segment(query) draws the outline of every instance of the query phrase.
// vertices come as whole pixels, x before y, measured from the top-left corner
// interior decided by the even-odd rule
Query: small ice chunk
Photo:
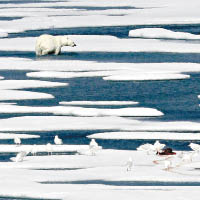
[[[161,38],[168,39],[186,39],[190,40],[195,39],[200,39],[200,35],[195,35],[190,33],[180,32],[176,32],[162,28],[141,28],[143,29],[138,29],[129,31],[129,36],[132,37],[149,38],[153,38],[157,39]]]

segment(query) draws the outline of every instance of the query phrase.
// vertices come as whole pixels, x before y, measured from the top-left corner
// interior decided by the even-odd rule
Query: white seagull
[[[149,152],[152,151],[153,147],[153,145],[148,143],[147,143],[142,145],[141,145],[136,149],[139,151],[146,151],[147,154],[151,153]]]
[[[63,143],[62,139],[59,138],[57,134],[54,139],[54,143],[57,145],[62,145]]]
[[[94,140],[96,139],[92,139],[89,145],[90,148],[98,148],[98,143]]]
[[[165,170],[169,171],[169,170],[172,166],[172,162],[169,160],[165,160],[164,163]]]
[[[48,155],[52,155],[53,149],[52,145],[49,143],[46,145],[46,150],[48,154]]]
[[[181,159],[183,163],[188,163],[192,162],[193,157],[194,153],[185,153],[184,155],[183,153],[182,159]]]
[[[127,171],[131,171],[131,170],[133,166],[133,161],[131,157],[130,156],[126,164],[127,168]]]
[[[161,151],[165,146],[165,144],[162,144],[158,141],[156,141],[153,145],[148,143],[141,145],[136,149],[139,151],[146,151],[148,155],[151,151],[152,152],[156,153]]]
[[[165,146],[165,144],[161,144],[158,140],[154,143],[153,148],[152,150],[157,153],[161,152],[161,151]]]
[[[36,156],[38,149],[36,144],[35,143],[32,147],[31,152],[33,155],[34,156]]]
[[[22,162],[24,158],[25,158],[28,153],[26,151],[22,151],[20,152],[15,156],[17,157],[11,158],[12,161],[17,162]]]
[[[192,143],[191,142],[188,146],[193,150],[197,152],[199,152],[200,150],[200,145],[198,144]]]
[[[100,150],[101,148],[102,150],[102,147],[98,145],[98,143],[94,140],[96,139],[92,139],[89,145],[89,149],[91,153],[91,155],[96,155],[96,151]]]
[[[21,139],[17,136],[15,136],[14,141],[14,142],[16,145],[20,145],[21,143]]]

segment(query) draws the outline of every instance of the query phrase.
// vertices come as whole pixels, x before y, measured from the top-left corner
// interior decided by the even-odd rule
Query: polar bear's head
[[[62,36],[61,38],[61,42],[63,46],[68,46],[75,47],[76,45],[73,41],[66,36]]]

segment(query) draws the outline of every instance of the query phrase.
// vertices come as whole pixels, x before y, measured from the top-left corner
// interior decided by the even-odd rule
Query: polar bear
[[[36,55],[41,56],[41,55],[52,54],[59,55],[61,51],[61,47],[66,46],[68,46],[75,47],[76,45],[73,41],[66,36],[55,36],[46,34],[42,34],[44,35],[39,36],[36,41],[35,52],[36,50]]]

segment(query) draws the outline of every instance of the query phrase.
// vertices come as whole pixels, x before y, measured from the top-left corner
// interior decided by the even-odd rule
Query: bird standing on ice
[[[96,139],[92,139],[89,145],[89,148],[92,155],[96,155],[96,151],[100,148],[97,147],[99,147],[96,141],[94,140]]]
[[[11,158],[12,161],[17,162],[22,162],[28,153],[29,152],[23,151],[19,152],[16,156],[17,157]]]
[[[195,143],[191,143],[188,145],[193,151],[194,149],[194,151],[199,153],[200,151],[200,145]]]
[[[164,163],[165,170],[169,171],[172,166],[172,162],[169,160],[165,160]]]
[[[36,156],[38,149],[37,151],[37,146],[38,145],[34,144],[31,150],[31,154],[32,152],[33,156]]]
[[[48,155],[52,155],[53,149],[52,145],[49,143],[46,145],[46,150],[48,154]]]
[[[15,136],[14,141],[14,142],[16,145],[20,145],[21,143],[21,139],[19,137]]]
[[[133,161],[131,157],[130,156],[126,164],[127,168],[127,171],[131,171],[131,170],[133,166]]]
[[[98,147],[98,145],[96,141],[94,140],[96,139],[92,139],[89,145],[91,147],[89,148],[94,148]]]
[[[63,144],[62,138],[61,140],[58,136],[57,134],[54,139],[54,143],[57,145],[59,145]]]
[[[165,144],[161,144],[158,140],[154,143],[153,147],[153,151],[157,153],[156,154],[160,153],[161,151],[165,146]]]

